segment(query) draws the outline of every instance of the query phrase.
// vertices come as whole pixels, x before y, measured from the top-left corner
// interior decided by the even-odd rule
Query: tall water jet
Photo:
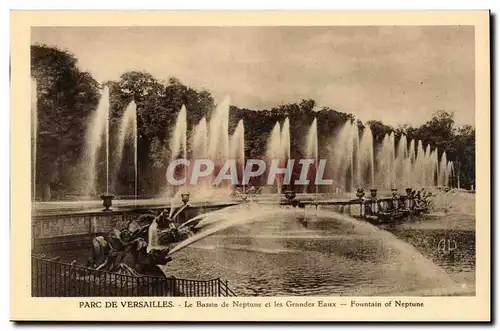
[[[437,184],[442,185],[445,174],[443,169],[447,167],[440,164],[438,158],[438,149],[433,149],[428,143],[425,147],[422,141],[411,140],[408,147],[408,142],[407,138],[403,133],[396,145],[394,132],[385,135],[383,140],[375,156],[377,166],[376,179],[377,186],[387,189],[391,188],[406,187],[426,187],[433,186]]]
[[[230,139],[230,152],[229,154],[231,158],[240,158],[243,154],[244,156],[244,131],[243,120],[240,120],[238,123],[234,132]]]
[[[279,122],[276,122],[275,126],[274,126],[268,139],[266,152],[268,159],[272,160],[273,159],[280,159],[282,155],[281,142],[281,127]]]
[[[407,152],[408,154],[407,147],[407,142],[406,137],[403,133],[399,139],[396,149],[395,164],[395,170],[396,180],[399,184],[403,184],[407,186],[406,180],[407,178]]]
[[[308,158],[309,157],[314,159],[314,171],[316,172],[318,168],[318,159],[319,155],[318,150],[318,145],[317,122],[317,118],[314,118],[314,119],[309,129],[307,136],[306,154]],[[318,185],[315,185],[315,188],[317,194],[318,192]]]
[[[378,157],[378,165],[379,163],[378,172],[378,181],[380,186],[386,189],[394,188],[395,184],[395,175],[394,170],[395,156],[395,152],[394,133],[385,135],[381,145]]]
[[[396,153],[395,136],[393,131],[389,136],[389,149],[390,147],[389,153],[390,151],[389,156],[390,165],[391,173],[390,171],[391,178],[390,189],[395,188],[397,183],[396,182],[396,172],[395,165],[396,157]]]
[[[439,185],[438,181],[439,175],[439,169],[438,154],[438,150],[436,147],[432,152],[430,157],[431,167],[430,172],[431,170],[431,186],[435,186]]]
[[[408,155],[406,162],[406,167],[405,171],[407,176],[406,178],[407,178],[405,182],[406,187],[411,186],[413,186],[415,181],[415,173],[414,175],[415,167],[416,155],[415,144],[415,140],[412,139],[409,144],[408,149],[407,155]]]
[[[413,186],[422,186],[424,185],[423,180],[425,173],[424,165],[425,161],[425,152],[423,146],[422,141],[419,140],[417,144],[417,149],[415,162],[414,167],[414,176],[415,180],[412,185]]]
[[[424,184],[423,182],[424,187],[427,187],[432,186],[432,167],[431,152],[431,148],[429,144],[427,144],[424,156],[425,156],[424,161],[424,173],[425,171],[424,180]]]
[[[216,107],[212,114],[208,123],[208,158],[214,162],[214,173],[217,173],[221,169],[228,158],[229,154],[229,118],[230,100],[227,95]],[[231,186],[225,182],[222,186],[226,188]]]
[[[278,163],[281,163],[283,159],[283,153],[284,151],[282,147],[281,134],[281,124],[277,121],[271,132],[270,136],[268,137],[266,155],[268,164],[267,168],[269,169],[272,161],[276,159]],[[274,182],[277,186],[278,193],[281,193],[281,182],[277,175]]]
[[[193,132],[190,143],[191,144],[192,158],[193,160],[202,159],[206,159],[208,156],[208,131],[207,122],[205,117],[203,117],[198,124],[194,126]],[[210,190],[210,184],[211,178],[198,178],[198,187],[202,189],[196,192],[201,195],[207,194]]]
[[[138,167],[137,134],[137,113],[135,101],[131,101],[127,107],[123,115],[121,123],[119,129],[119,134],[117,146],[116,157],[116,173],[118,172],[123,161],[123,155],[125,146],[125,142],[128,138],[132,143],[134,159],[134,197],[137,197]]]
[[[354,176],[353,169],[353,154],[354,150],[353,145],[353,136],[352,123],[348,120],[336,134],[332,139],[331,148],[331,152],[329,156],[334,183],[337,189],[345,190],[349,185],[352,189],[353,182],[352,177]],[[351,179],[348,186],[347,178]]]
[[[353,159],[355,159],[356,177],[356,181],[355,185],[360,186],[362,182],[361,174],[360,143],[359,132],[359,128],[358,126],[354,121],[352,125],[353,145]]]
[[[174,129],[170,146],[171,153],[170,158],[171,161],[180,158],[187,159],[187,111],[185,106],[183,105],[177,117],[176,123]],[[186,178],[187,172],[187,167],[184,167],[184,178]]]
[[[86,194],[95,195],[96,193],[96,184],[97,178],[96,174],[99,155],[100,150],[104,140],[105,148],[106,180],[106,194],[109,194],[109,90],[107,86],[105,86],[102,91],[98,106],[93,115],[88,128],[86,147],[86,159],[84,165],[87,170]]]
[[[363,131],[362,136],[360,141],[360,145],[358,157],[360,160],[360,164],[363,170],[367,172],[369,178],[368,182],[363,181],[360,185],[370,185],[372,188],[375,184],[374,152],[373,145],[373,135],[370,127],[366,125]]]
[[[191,143],[193,156],[194,159],[202,159],[207,158],[208,154],[207,150],[208,148],[208,137],[207,122],[205,117],[203,117],[198,124],[194,127],[192,139]]]
[[[245,164],[245,148],[244,133],[244,129],[243,120],[241,119],[238,123],[236,128],[230,140],[230,157],[236,159],[237,164],[241,165],[241,172],[242,170],[241,176],[243,176]]]
[[[415,163],[416,157],[415,144],[415,140],[412,139],[410,142],[408,150],[408,157],[411,165],[413,165]]]
[[[211,160],[218,160],[223,163],[228,158],[229,148],[229,134],[228,130],[229,122],[229,105],[230,107],[229,97],[226,96],[220,104],[218,104],[209,121],[209,142],[208,153]]]
[[[315,118],[312,123],[309,129],[307,136],[307,143],[306,152],[308,156],[314,158],[315,162],[317,161],[318,157],[318,146],[317,125],[317,119]]]
[[[398,143],[397,152],[397,158],[401,160],[403,160],[407,158],[408,151],[407,148],[407,139],[405,135],[403,133],[400,138]]]
[[[448,163],[447,158],[446,152],[444,151],[441,156],[441,158],[439,166],[439,185],[444,186],[448,186],[448,182],[447,163]]]
[[[187,114],[186,107],[183,105],[177,117],[176,122],[174,129],[170,148],[171,152],[171,160],[175,159],[179,157],[186,158],[187,156]]]
[[[446,186],[451,187],[453,186],[453,180],[455,176],[454,164],[452,161],[448,161],[447,167],[447,171],[448,177],[447,176],[448,183],[447,181]]]
[[[354,140],[354,136],[353,123],[349,121],[348,128],[349,131],[348,136],[348,141],[347,143],[349,159],[351,184],[351,188],[352,190],[355,186],[354,181],[355,177],[354,170],[354,146],[353,142]]]
[[[282,127],[281,134],[281,143],[283,151],[283,155],[285,161],[291,158],[291,148],[290,131],[290,127],[289,118],[287,117],[284,122]]]
[[[37,95],[37,83],[36,79],[32,78],[31,83],[31,121],[32,155],[32,197],[33,201],[36,201],[36,176],[37,170],[36,166],[37,162],[37,146],[38,124],[37,101],[38,100]]]

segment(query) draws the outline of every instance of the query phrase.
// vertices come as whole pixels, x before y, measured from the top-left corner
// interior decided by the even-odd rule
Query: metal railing
[[[32,273],[31,277],[32,297],[120,297],[143,296],[170,296],[193,297],[208,297],[235,296],[234,292],[228,287],[227,281],[223,282],[219,278],[208,280],[192,280],[173,278],[164,278],[160,277],[127,275],[97,270],[36,257],[32,257]]]

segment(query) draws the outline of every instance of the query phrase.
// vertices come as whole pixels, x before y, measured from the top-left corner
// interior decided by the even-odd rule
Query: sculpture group
[[[122,228],[115,227],[107,236],[98,236],[93,239],[91,254],[87,266],[93,269],[134,276],[145,275],[163,277],[165,276],[160,267],[165,265],[172,259],[169,255],[170,245],[183,240],[192,235],[192,231],[188,228],[178,229],[173,219],[168,216],[166,209],[158,215],[151,213],[141,215],[135,220],[130,221]]]

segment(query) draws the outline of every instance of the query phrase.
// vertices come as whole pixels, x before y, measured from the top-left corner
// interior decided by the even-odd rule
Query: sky
[[[363,121],[376,120],[395,126],[404,124],[419,125],[429,120],[434,112],[441,109],[454,112],[456,124],[474,124],[475,91],[474,80],[474,28],[470,26],[421,26],[351,27],[332,26],[328,27],[40,27],[32,28],[32,44],[43,44],[67,50],[77,57],[80,69],[90,72],[97,81],[116,80],[126,71],[137,70],[149,72],[157,78],[165,80],[172,76],[179,78],[182,83],[196,89],[208,89],[218,101],[229,95],[232,104],[242,108],[264,109],[309,98],[315,99],[319,107],[327,106],[342,112],[352,113]]]

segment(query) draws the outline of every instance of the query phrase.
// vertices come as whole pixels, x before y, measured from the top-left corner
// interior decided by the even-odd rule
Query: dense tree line
[[[118,81],[108,81],[100,84],[87,72],[82,72],[77,65],[77,59],[67,51],[41,45],[33,45],[31,49],[31,72],[37,83],[37,109],[38,127],[36,163],[37,179],[37,196],[48,198],[47,191],[52,191],[52,197],[63,198],[70,194],[80,194],[82,185],[80,175],[85,164],[81,162],[85,149],[85,141],[90,116],[97,106],[103,86],[108,86],[110,93],[110,112],[111,152],[115,143],[113,135],[117,130],[126,107],[133,100],[137,106],[138,139],[139,195],[157,195],[165,186],[165,172],[170,151],[169,143],[177,115],[184,104],[187,108],[188,136],[192,133],[193,128],[204,116],[209,119],[216,105],[210,92],[206,90],[198,91],[182,84],[177,78],[171,78],[165,82],[157,79],[149,73],[132,71],[122,74]],[[356,120],[353,115],[325,107],[319,108],[315,101],[308,99],[301,102],[281,105],[265,110],[252,110],[230,106],[229,131],[233,132],[239,120],[243,118],[245,126],[245,156],[257,158],[265,155],[268,137],[277,121],[283,122],[288,116],[290,123],[292,157],[302,157],[304,138],[312,121],[317,117],[320,154],[324,153],[332,136],[348,121]],[[456,127],[451,112],[440,111],[424,125],[417,127],[407,126],[394,128],[377,121],[368,122],[373,133],[375,145],[381,142],[385,134],[395,132],[396,140],[404,133],[410,139],[416,139],[448,153],[448,159],[454,161],[459,169],[461,186],[469,188],[475,177],[475,129],[471,126]],[[130,186],[134,177],[131,151],[129,147],[124,154],[124,165],[115,171],[117,175],[113,179],[113,191],[117,194],[125,195],[134,193]],[[99,174],[100,185],[104,176],[102,170]],[[365,125],[357,120],[361,132]]]

